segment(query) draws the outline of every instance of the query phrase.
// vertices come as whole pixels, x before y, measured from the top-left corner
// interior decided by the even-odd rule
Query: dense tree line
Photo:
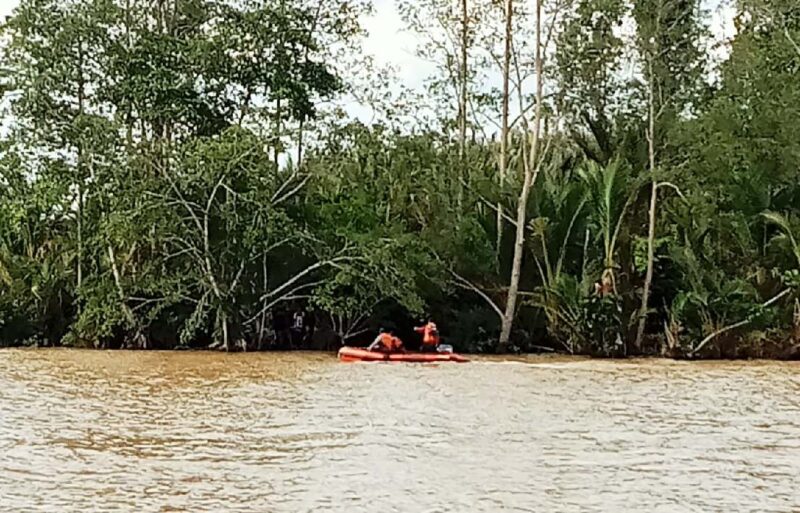
[[[707,14],[697,0],[421,0],[397,4],[425,59],[439,65],[424,95],[406,90],[364,56],[362,18],[372,10],[367,0],[264,0],[233,3],[222,0],[24,0],[3,26],[3,84],[6,131],[0,149],[0,345],[31,344],[100,347],[219,347],[227,350],[275,348],[277,319],[302,304],[315,316],[319,339],[305,344],[360,343],[379,325],[409,326],[423,314],[434,316],[449,342],[462,351],[544,350],[609,356],[659,354],[679,357],[792,355],[800,346],[800,143],[794,124],[800,113],[800,9],[793,0],[737,0],[734,38],[713,49]],[[343,99],[357,100],[374,112],[372,123],[356,122],[341,109]]]

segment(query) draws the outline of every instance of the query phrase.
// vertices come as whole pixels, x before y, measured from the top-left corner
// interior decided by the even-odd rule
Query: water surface
[[[783,512],[800,511],[800,365],[788,363],[691,363],[654,360],[608,361],[535,358],[506,361],[488,359],[462,365],[342,364],[326,353],[252,354],[43,350],[0,350],[0,512],[475,512],[516,511],[602,512]]]

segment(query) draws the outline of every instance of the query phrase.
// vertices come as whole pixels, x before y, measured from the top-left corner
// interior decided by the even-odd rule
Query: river
[[[51,350],[0,350],[0,512],[493,512],[497,511],[602,512],[787,512],[800,510],[800,364],[771,362],[677,362],[662,360],[609,361],[556,358],[479,359],[471,363],[434,366],[399,364],[342,364],[330,355],[317,353],[241,354]]]

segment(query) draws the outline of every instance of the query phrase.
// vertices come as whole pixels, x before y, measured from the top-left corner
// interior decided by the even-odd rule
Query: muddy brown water
[[[327,353],[245,354],[46,350],[0,350],[0,512],[484,512],[505,511],[576,512],[745,512],[800,512],[800,364],[753,362],[688,363],[656,360],[610,361],[550,358],[482,359],[464,365],[343,364]]]

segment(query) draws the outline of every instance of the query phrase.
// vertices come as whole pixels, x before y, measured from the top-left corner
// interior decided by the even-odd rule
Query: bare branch
[[[360,335],[369,331],[370,331],[367,327],[367,329],[361,329],[357,331],[353,332],[348,332],[344,334],[343,339],[343,340],[347,340]]]
[[[256,313],[243,323],[244,325],[248,325],[256,321],[261,316],[277,304],[281,302],[295,299],[311,297],[307,295],[297,295],[297,293],[303,290],[312,288],[325,282],[321,281],[316,281],[300,285],[280,295],[269,303],[265,303],[263,307]],[[275,294],[262,296],[262,298],[266,298],[273,297]]]
[[[795,50],[798,54],[800,57],[800,47],[797,42],[793,39],[787,27],[785,25],[784,28],[784,34],[786,38],[787,38],[794,48]]]
[[[561,9],[564,7],[566,2],[558,2],[555,10],[552,15],[543,47],[545,53],[549,46],[556,26]]]
[[[298,175],[297,171],[293,171],[289,176],[278,188],[272,196],[270,202],[274,202],[294,180]]]
[[[291,287],[301,279],[319,269],[339,262],[355,260],[353,257],[336,257],[331,259],[315,263],[311,265],[288,280],[282,285],[274,290],[261,296],[260,300],[264,301],[281,293],[285,290]]]
[[[693,356],[709,343],[713,339],[722,334],[732,330],[749,324],[752,320],[752,318],[748,318],[733,324],[729,325],[717,330],[704,338],[698,346],[694,350],[690,351],[689,356]],[[786,289],[769,300],[759,306],[763,308],[770,306],[792,292],[793,289]]]
[[[131,308],[131,311],[135,312],[149,304],[163,302],[168,298],[161,297],[163,298],[155,298],[147,299],[143,298],[129,297],[128,300],[131,301],[138,301],[139,303]]]
[[[311,176],[310,174],[306,174],[297,186],[288,191],[281,196],[278,195],[284,188],[283,184],[279,190],[279,191],[274,194],[271,200],[273,206],[279,205],[281,203],[289,199],[293,196],[300,190],[304,187],[309,180]],[[286,185],[292,181],[296,174],[293,174],[287,181],[284,185]]]
[[[517,222],[507,214],[505,212],[502,208],[490,202],[481,196],[479,197],[480,201],[497,212],[505,220],[510,224],[515,227],[517,226]]]
[[[457,284],[463,288],[473,291],[481,297],[494,311],[502,320],[503,316],[503,312],[488,295],[468,280],[451,270],[449,270],[450,274],[456,279]]]
[[[229,288],[229,293],[232,293],[236,288],[243,274],[247,261],[243,260],[240,264],[239,268],[235,277]]]
[[[379,304],[384,300],[380,299],[373,303],[352,322],[351,322],[349,327],[347,333],[351,333],[352,330],[355,329],[365,321],[375,308]],[[348,338],[364,332],[368,330],[362,330],[354,334],[352,334],[344,338]]]
[[[679,197],[685,200],[686,199],[684,195],[680,189],[675,185],[670,182],[659,182],[656,187],[663,187],[661,186],[672,188],[677,193]]]
[[[170,260],[178,257],[188,253],[192,253],[193,252],[193,248],[185,248],[169,254],[165,256],[165,260]]]
[[[528,104],[528,106],[523,108],[522,110],[516,117],[509,125],[509,129],[513,128],[517,122],[521,121],[526,121],[527,119],[526,117],[528,112],[534,107],[536,102],[534,100]]]
[[[210,211],[214,201],[217,193],[219,189],[222,185],[228,174],[223,173],[212,189],[211,193],[207,201],[206,206],[204,212],[205,216],[204,221],[204,232],[207,240],[208,232],[208,224]]]
[[[156,193],[149,191],[144,191],[143,195],[152,197],[157,198],[165,202],[165,204],[170,206],[187,204],[194,208],[199,210],[203,208],[197,203],[190,201],[186,200],[180,201],[181,200],[176,200],[164,194]]]
[[[477,194],[480,201],[488,206],[494,210],[498,213],[508,222],[512,225],[516,227],[516,221],[504,212],[502,208],[498,208],[498,206],[494,204],[482,195],[471,189],[463,177],[460,180],[463,186],[468,189],[472,192]]]
[[[163,174],[170,184],[171,188],[178,198],[178,202],[186,209],[197,228],[202,233],[203,231],[203,226],[199,218],[193,208],[191,203],[187,200],[180,191],[175,182],[172,178],[169,173],[165,172]]]

